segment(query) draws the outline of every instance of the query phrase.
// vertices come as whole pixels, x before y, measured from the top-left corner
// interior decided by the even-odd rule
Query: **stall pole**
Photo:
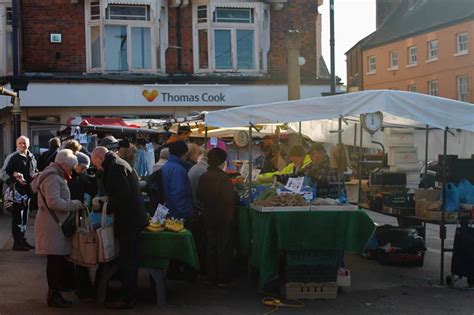
[[[287,45],[287,72],[288,96],[288,100],[296,100],[300,99],[300,66],[299,62],[300,56],[300,50],[301,44],[299,30],[288,30],[286,39]],[[302,133],[302,129],[301,122],[299,122],[299,134],[301,138]]]
[[[330,75],[331,95],[335,95],[336,91],[336,85],[335,64],[335,40],[334,7],[334,0],[330,0],[330,7],[329,5],[330,11],[330,57],[331,61],[330,68]]]
[[[446,228],[445,224],[446,198],[446,184],[447,176],[446,172],[447,144],[447,140],[448,128],[446,127],[444,131],[444,143],[443,154],[442,177],[442,205],[441,209],[442,213],[440,225],[440,231],[441,251],[440,274],[440,284],[443,285],[444,283],[444,262],[445,250]]]
[[[359,179],[358,189],[359,193],[358,194],[358,205],[359,205],[361,201],[362,189],[361,185],[362,181],[362,176],[361,171],[362,173],[362,166],[361,168],[363,155],[362,153],[363,151],[363,129],[361,126],[360,131],[360,142],[358,158],[358,181]]]
[[[205,150],[209,149],[208,148],[208,127],[206,124],[205,129]]]
[[[249,151],[249,176],[248,180],[249,186],[249,210],[250,208],[250,203],[252,203],[253,202],[252,187],[253,160],[252,153],[252,127],[250,124],[249,131],[249,145],[248,143]]]
[[[338,160],[339,158],[339,163],[338,168],[342,165],[342,155],[343,157],[342,148],[342,116],[340,116],[338,120],[338,137],[339,155]],[[341,193],[341,191],[342,185],[339,183],[343,182],[344,178],[343,177],[343,171],[342,169],[338,169],[338,194],[340,197]]]
[[[425,176],[427,175],[428,169],[428,160],[429,154],[428,156],[429,140],[429,125],[426,125],[426,132],[425,149]]]

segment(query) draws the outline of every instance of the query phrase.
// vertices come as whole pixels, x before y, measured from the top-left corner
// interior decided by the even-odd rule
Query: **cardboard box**
[[[415,143],[414,142],[414,134],[393,134],[385,137],[385,144],[389,147],[413,147]]]
[[[342,275],[338,274],[337,279],[337,285],[341,287],[350,287],[351,285],[351,274],[350,270],[346,269],[347,273],[346,275]]]
[[[348,200],[351,203],[357,203],[359,198],[359,180],[351,180],[350,182],[346,182],[345,184]],[[362,186],[362,190],[361,203],[366,202],[366,194],[370,189],[368,185],[368,180],[362,180],[361,182]]]
[[[388,151],[388,165],[395,166],[399,165],[400,164],[410,164],[417,163],[417,149],[414,147],[390,147]]]
[[[285,297],[290,300],[306,299],[310,300],[317,299],[335,299],[337,296],[338,287],[336,282],[316,283],[300,283],[293,282],[289,283],[286,283],[283,288]]]
[[[442,190],[440,189],[416,189],[415,192],[415,200],[437,201],[442,199]]]
[[[441,205],[441,200],[436,201],[432,201],[428,200],[418,199],[415,203],[415,215],[422,218],[432,220],[441,220],[442,216],[442,212],[440,211]],[[458,216],[458,212],[445,212],[445,219],[457,219]]]

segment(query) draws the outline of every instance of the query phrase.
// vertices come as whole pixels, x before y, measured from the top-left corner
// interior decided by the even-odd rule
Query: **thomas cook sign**
[[[184,105],[192,105],[196,106],[203,105],[210,105],[219,106],[232,105],[231,95],[229,93],[229,85],[145,85],[142,90],[141,96],[148,104],[165,105],[173,105],[177,106]]]

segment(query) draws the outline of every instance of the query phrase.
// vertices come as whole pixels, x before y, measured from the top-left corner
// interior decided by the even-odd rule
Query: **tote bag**
[[[96,265],[98,261],[98,257],[97,250],[98,246],[97,237],[93,230],[88,218],[87,210],[83,211],[82,220],[79,220],[79,212],[76,213],[76,223],[78,228],[72,236],[71,243],[72,241],[72,253],[67,259],[75,264],[87,267],[91,267]]]
[[[107,225],[106,215],[107,201],[102,208],[102,220],[101,227],[96,230],[97,237],[98,241],[98,262],[103,263],[108,262],[118,257],[118,247],[114,237],[114,231],[113,224]]]

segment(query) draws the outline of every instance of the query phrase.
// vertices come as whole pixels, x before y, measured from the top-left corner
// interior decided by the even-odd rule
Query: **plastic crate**
[[[337,296],[338,287],[336,282],[316,283],[305,283],[291,282],[285,284],[283,288],[285,298],[290,300],[305,299],[311,300],[314,299],[335,299]]]
[[[337,265],[329,265],[309,266],[301,265],[299,266],[287,266],[285,278],[287,282],[335,282],[337,279]]]
[[[290,250],[292,251],[287,251],[286,256],[287,264],[288,266],[307,265],[311,265],[315,266],[320,265],[338,265],[339,255],[337,251],[332,251],[328,250],[324,251],[296,250]]]
[[[408,193],[403,194],[391,193],[384,193],[383,196],[382,200],[383,206],[385,206],[393,208],[415,208],[415,198],[414,194]]]

